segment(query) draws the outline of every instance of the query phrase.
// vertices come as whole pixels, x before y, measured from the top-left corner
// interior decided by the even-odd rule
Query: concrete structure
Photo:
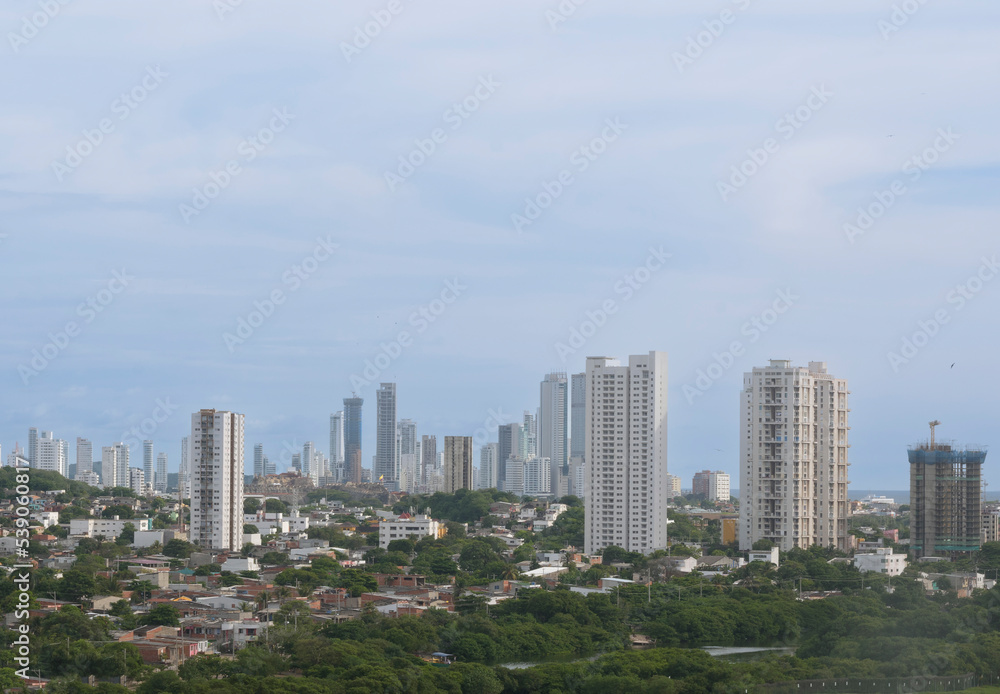
[[[681,495],[681,477],[667,474],[667,479],[668,498],[673,498]]]
[[[190,541],[207,549],[240,551],[243,524],[244,444],[244,415],[226,411],[204,409],[192,415],[191,452],[192,491]]]
[[[983,448],[954,449],[951,444],[937,444],[932,441],[908,448],[910,471],[910,551],[913,556],[949,556],[979,550],[982,540],[982,513],[981,470],[987,453]]]
[[[154,490],[158,493],[165,493],[167,488],[168,460],[167,453],[161,451],[157,456]]]
[[[498,434],[498,483],[506,490],[507,471],[506,471],[508,460],[512,457],[521,458],[520,453],[521,428],[520,424],[514,423],[499,425]]]
[[[152,440],[143,440],[143,465],[142,467],[144,480],[152,486],[155,484],[154,449],[154,444]]]
[[[357,484],[362,482],[361,464],[362,428],[362,414],[363,398],[353,397],[343,399],[344,409],[344,445],[345,467],[345,482],[352,482]]]
[[[767,367],[756,367],[744,376],[744,388],[741,397],[740,492],[740,548],[747,551],[758,539],[768,539],[783,550],[814,545],[832,546],[843,551],[851,549],[848,531],[849,510],[848,491],[848,381],[832,377],[823,362],[809,362],[808,368],[794,367],[786,360],[771,360]]]
[[[387,549],[390,542],[397,539],[414,539],[415,541],[427,536],[432,536],[439,539],[444,536],[446,532],[445,524],[421,514],[411,517],[407,514],[403,514],[399,519],[382,519],[379,524],[379,544],[382,549]]]
[[[37,455],[38,429],[35,427],[30,427],[28,431],[28,440],[27,457],[30,467],[34,468],[37,460]]]
[[[87,483],[91,477],[87,473],[93,472],[93,446],[91,441],[81,437],[77,437],[76,444],[76,466],[75,479],[79,481],[83,481]],[[87,480],[83,479],[86,474]]]
[[[723,518],[721,521],[721,542],[724,544],[728,544],[737,542],[738,536],[738,518]]]
[[[524,462],[524,482],[523,495],[528,496],[546,496],[552,494],[551,483],[551,472],[553,468],[550,460],[546,457],[535,457]]]
[[[984,509],[982,513],[982,542],[995,542],[1000,541],[1000,510],[995,507]]]
[[[129,487],[129,447],[123,443],[117,443],[112,446],[102,447],[102,481],[105,488],[122,487]]]
[[[528,411],[524,411],[520,434],[519,453],[522,458],[527,460],[538,455],[538,444],[537,417]]]
[[[854,558],[854,564],[861,572],[877,572],[892,576],[899,576],[907,566],[906,555],[893,553],[892,548],[878,548],[872,553],[857,553]]]
[[[554,493],[558,494],[562,480],[568,480],[569,470],[569,383],[565,373],[554,372],[547,374],[540,384],[540,399],[539,416],[537,424],[538,432],[538,457],[550,459],[550,481],[546,486]]]
[[[646,355],[631,355],[627,366],[608,357],[587,357],[586,364],[585,463],[586,467],[585,530],[585,553],[593,554],[612,544],[644,555],[667,546],[667,353],[654,351]]]
[[[376,392],[376,449],[373,467],[373,480],[395,490],[399,477],[399,460],[397,454],[397,408],[396,383],[381,383],[379,388]]]
[[[750,550],[748,553],[748,563],[759,561],[772,564],[776,567],[779,567],[779,548],[775,546],[768,550]]]
[[[425,487],[430,484],[431,479],[435,473],[437,466],[437,443],[435,435],[423,435],[421,439],[420,452],[421,484]]]
[[[253,477],[261,477],[265,474],[264,469],[264,461],[263,444],[259,443],[254,445],[253,454]]]
[[[109,540],[116,539],[124,529],[125,524],[131,523],[137,531],[149,531],[151,527],[151,520],[147,518],[135,519],[85,519],[79,518],[70,520],[69,535],[77,537],[93,537],[102,536]]]
[[[473,483],[473,438],[462,436],[446,436],[444,440],[444,491],[451,494],[459,489],[472,489]]]
[[[66,441],[61,439],[54,439],[52,432],[42,432],[36,443],[37,449],[34,467],[39,470],[46,470],[56,472],[64,476],[68,476],[68,445]]]
[[[524,496],[525,486],[525,461],[518,456],[508,458],[506,466],[506,478],[504,484],[504,491],[520,496]]]
[[[129,469],[129,487],[136,496],[143,496],[147,493],[145,477],[145,473],[143,468],[134,467]]]
[[[498,488],[498,479],[499,467],[498,463],[499,451],[499,443],[489,443],[481,447],[479,471],[479,488],[483,489]]]
[[[181,499],[190,499],[191,488],[190,463],[190,452],[189,437],[183,437],[181,441],[181,453],[178,478],[179,494]]]
[[[692,494],[702,496],[706,499],[712,501],[723,501],[728,502],[730,499],[730,477],[726,472],[705,470],[694,474],[692,482]]]
[[[330,469],[331,474],[338,483],[343,482],[344,476],[344,412],[341,410],[330,415],[330,428],[329,457]]]

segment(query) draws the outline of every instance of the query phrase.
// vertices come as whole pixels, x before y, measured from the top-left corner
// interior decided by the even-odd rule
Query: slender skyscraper
[[[243,522],[244,443],[244,415],[231,412],[205,409],[192,415],[191,452],[192,479],[191,542],[207,549],[239,550],[241,546]]]
[[[783,551],[815,545],[831,546],[844,551],[850,551],[848,535],[848,398],[847,381],[828,374],[825,362],[810,362],[808,367],[793,367],[788,360],[771,360],[767,367],[756,367],[744,376],[740,418],[740,525],[738,535],[741,550],[749,550],[757,540],[768,539]]]
[[[507,461],[512,457],[521,458],[520,452],[521,428],[519,424],[515,423],[499,425],[498,436],[498,482],[504,490],[507,477],[506,472]]]
[[[421,441],[421,449],[420,453],[421,457],[420,463],[421,469],[421,485],[429,485],[435,469],[437,466],[437,456],[436,435],[423,435]]]
[[[587,357],[586,364],[585,467],[585,552],[591,553],[612,545],[645,554],[667,547],[667,355],[663,352],[651,352],[646,355],[632,355],[627,366],[609,357]]]
[[[528,460],[538,455],[537,416],[532,414],[528,411],[524,411],[519,450],[520,455],[523,459]]]
[[[344,398],[344,451],[346,470],[345,481],[361,484],[362,416],[362,408],[364,400],[359,397]]]
[[[540,402],[538,426],[538,456],[550,460],[550,481],[547,486],[555,496],[560,496],[562,492],[568,493],[569,401],[569,391],[566,373],[549,373],[541,383],[540,390]],[[566,488],[560,490],[560,480]]]
[[[190,485],[191,481],[190,472],[190,452],[189,437],[183,437],[181,441],[181,453],[178,478],[179,491],[181,499],[190,499],[191,489]]]
[[[302,471],[302,475],[311,478],[315,486],[319,486],[319,479],[321,471],[317,469],[316,460],[316,452],[314,443],[310,441],[304,444],[301,460]]]
[[[152,440],[143,440],[143,471],[144,483],[155,484],[154,453],[154,445]]]
[[[344,415],[343,411],[339,411],[330,415],[330,441],[329,458],[332,475],[338,483],[344,480],[343,467],[344,469]]]
[[[582,462],[584,457],[585,445],[585,415],[586,397],[585,392],[586,374],[580,373],[571,375],[570,436],[570,450],[569,455],[571,459],[577,459]]]
[[[398,479],[398,472],[399,462],[397,457],[396,440],[397,412],[395,383],[382,383],[376,394],[377,415],[376,422],[376,449],[373,472],[373,482],[384,484],[389,487],[393,487]]]
[[[253,473],[254,477],[260,477],[265,474],[264,463],[263,445],[260,443],[254,444],[253,461]]]
[[[35,467],[37,456],[38,429],[35,427],[30,427],[28,433],[28,439],[27,458],[31,467]]]
[[[167,482],[168,458],[166,452],[160,452],[157,456],[156,472],[154,489],[158,493],[165,493],[167,489]]]
[[[498,443],[488,443],[481,447],[479,471],[479,487],[483,489],[498,488],[498,464],[499,448]]]
[[[76,443],[76,473],[75,477],[77,480],[86,481],[91,478],[87,474],[93,472],[93,449],[92,442],[82,437],[78,437]]]
[[[446,436],[444,440],[444,492],[453,493],[459,489],[473,489],[473,438],[460,436]]]
[[[35,469],[46,470],[57,472],[65,477],[68,472],[68,445],[65,440],[54,439],[51,432],[43,432],[41,437],[37,441]]]

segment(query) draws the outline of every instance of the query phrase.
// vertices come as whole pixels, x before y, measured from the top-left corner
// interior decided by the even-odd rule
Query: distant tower
[[[373,471],[373,482],[383,484],[389,487],[394,488],[399,476],[399,462],[397,457],[396,440],[397,414],[396,383],[382,383],[376,394],[376,450]]]
[[[157,456],[156,472],[154,489],[158,493],[165,493],[167,488],[167,478],[168,462],[167,453],[161,451]]]
[[[154,445],[152,440],[143,440],[143,465],[144,481],[153,484],[155,479],[154,460]]]
[[[329,457],[331,473],[337,482],[342,482],[344,475],[343,471],[344,463],[344,414],[342,410],[330,415],[330,442]]]
[[[498,488],[498,465],[499,447],[498,443],[492,442],[482,446],[480,454],[479,479],[479,488],[485,489]]]
[[[549,373],[540,384],[540,399],[539,418],[537,423],[538,435],[538,456],[550,459],[550,482],[547,486],[557,497],[560,493],[560,482],[568,483],[569,413],[569,384],[565,373]]]
[[[979,447],[956,449],[949,443],[936,443],[934,429],[941,423],[936,420],[930,423],[931,434],[930,443],[917,444],[907,449],[910,468],[910,552],[915,558],[925,556],[955,556],[980,549],[982,526],[982,468],[987,452]]]
[[[192,485],[190,540],[207,549],[240,550],[243,526],[244,466],[244,415],[232,412],[204,409],[192,415],[191,446]]]
[[[421,472],[421,484],[425,486],[430,485],[434,472],[437,467],[437,454],[436,435],[423,435],[421,442],[421,458],[420,462]]]
[[[179,494],[181,499],[190,499],[191,490],[190,485],[191,480],[190,475],[190,458],[189,437],[183,437],[181,441],[181,453],[178,477]]]
[[[462,436],[446,436],[444,440],[444,480],[446,493],[452,493],[460,489],[473,489],[473,438]]]
[[[344,458],[348,473],[346,481],[352,482],[357,484],[361,484],[362,418],[362,407],[364,402],[363,398],[358,397],[344,398]]]
[[[92,479],[89,474],[93,471],[93,447],[91,441],[82,437],[78,437],[76,443],[76,472],[75,479],[85,481]]]
[[[28,438],[27,459],[31,467],[35,467],[37,458],[38,429],[35,427],[30,427],[28,433]]]

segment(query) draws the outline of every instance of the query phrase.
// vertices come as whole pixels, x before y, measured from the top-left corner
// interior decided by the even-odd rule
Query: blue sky
[[[772,358],[822,362],[851,385],[852,487],[890,489],[907,487],[906,444],[926,436],[928,420],[941,419],[940,437],[987,445],[996,437],[998,373],[992,364],[1000,281],[992,282],[997,244],[996,18],[994,3],[845,0],[837,3],[536,1],[295,3],[176,0],[166,3],[9,1],[0,10],[0,125],[0,265],[4,272],[0,342],[0,440],[4,456],[35,425],[71,442],[79,435],[108,446],[167,400],[177,409],[150,434],[175,470],[192,411],[208,406],[246,413],[247,449],[259,440],[274,460],[285,446],[312,440],[327,453],[328,417],[354,389],[366,399],[364,465],[374,452],[374,393],[378,381],[398,382],[399,416],[417,420],[419,434],[473,435],[495,411],[519,416],[537,407],[539,380],[550,370],[581,371],[586,355],[670,354],[670,471],[686,477],[705,466],[737,472],[739,395],[743,372]],[[351,382],[405,331],[408,337],[369,386]],[[592,332],[585,324],[608,301],[615,311]],[[261,321],[251,315],[277,292],[280,303]],[[717,362],[725,363],[698,389],[698,372]],[[642,269],[657,253],[670,256],[647,275]],[[589,335],[567,356],[573,329]],[[239,337],[240,318],[258,325]]]

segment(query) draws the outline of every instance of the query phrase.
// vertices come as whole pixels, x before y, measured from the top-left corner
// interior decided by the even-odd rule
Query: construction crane
[[[934,420],[929,422],[930,432],[930,450],[932,451],[936,450],[935,445],[935,427],[940,425],[942,423],[938,420]]]

